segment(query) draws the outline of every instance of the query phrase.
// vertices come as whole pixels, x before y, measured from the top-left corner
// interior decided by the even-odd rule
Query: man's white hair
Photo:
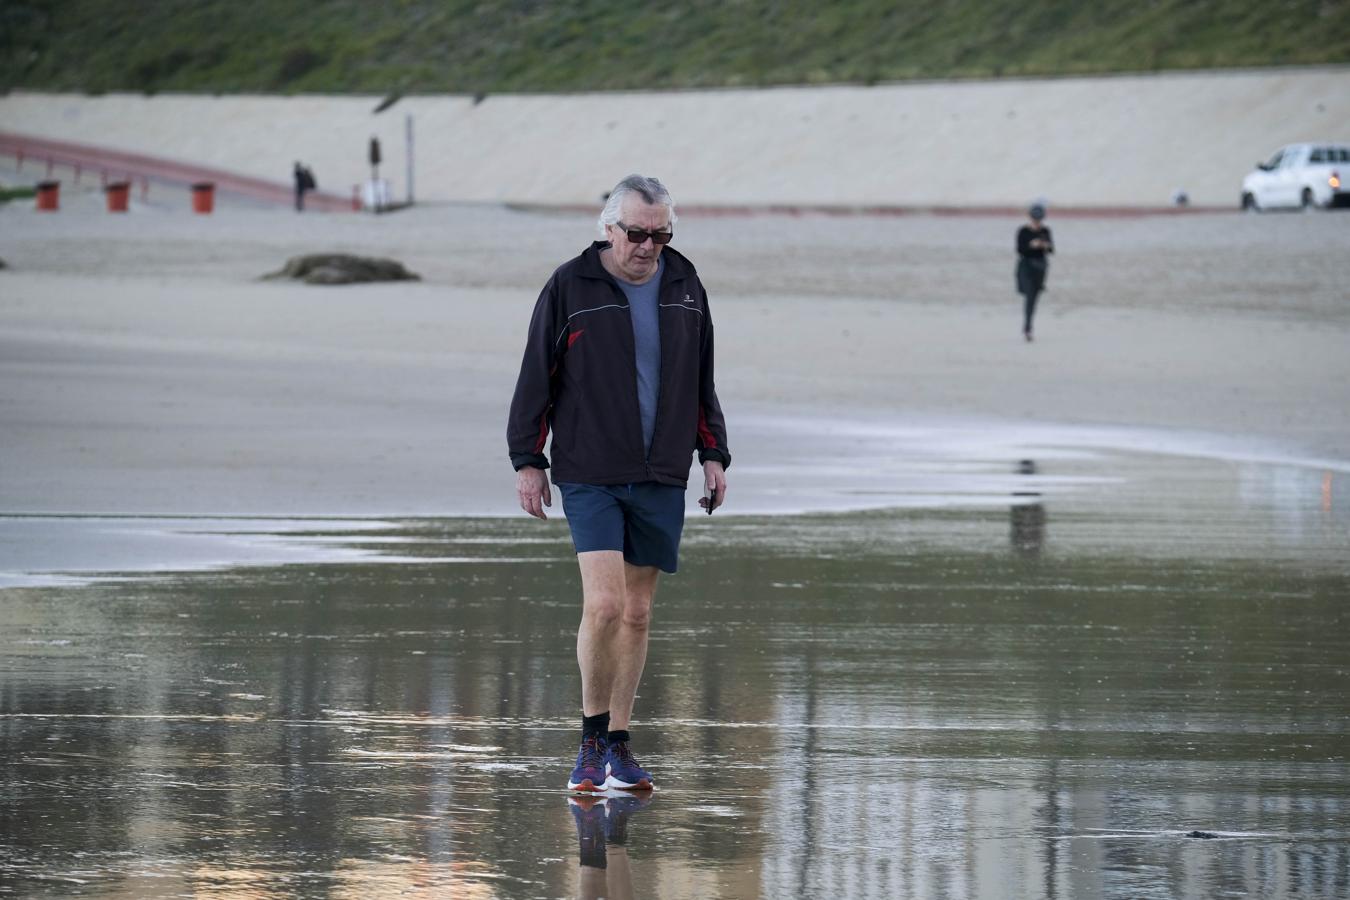
[[[621,220],[623,203],[629,195],[636,193],[648,204],[666,206],[669,212],[670,224],[672,229],[677,220],[674,202],[668,190],[658,179],[637,174],[632,174],[621,180],[611,192],[598,220],[598,230],[602,239],[608,239],[606,227],[617,223]]]

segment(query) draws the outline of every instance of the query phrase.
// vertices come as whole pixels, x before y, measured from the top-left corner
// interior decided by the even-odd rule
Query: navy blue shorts
[[[636,566],[655,566],[667,573],[677,572],[678,552],[684,522],[685,488],[653,482],[642,482],[623,485],[598,485],[574,483],[557,483],[577,553],[604,550],[621,551],[626,562]]]

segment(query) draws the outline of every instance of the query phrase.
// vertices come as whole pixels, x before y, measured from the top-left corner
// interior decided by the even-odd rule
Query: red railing
[[[214,183],[216,191],[236,194],[269,203],[289,206],[295,200],[291,185],[238,174],[221,169],[190,164],[143,154],[113,150],[97,146],[35,137],[0,131],[0,155],[13,157],[21,169],[27,164],[45,165],[49,176],[57,165],[74,169],[76,182],[86,172],[99,174],[101,185],[113,181],[130,181],[138,186],[144,199],[151,180],[187,185],[204,182]],[[329,211],[350,211],[353,207],[352,198],[317,191],[306,193],[305,208]]]

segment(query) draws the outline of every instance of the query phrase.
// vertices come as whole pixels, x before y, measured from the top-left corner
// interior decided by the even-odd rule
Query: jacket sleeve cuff
[[[698,458],[701,465],[711,460],[720,462],[725,470],[729,468],[731,464],[731,458],[730,454],[719,448],[699,448],[698,453]]]
[[[529,466],[542,469],[548,469],[550,465],[546,457],[542,454],[526,453],[514,453],[510,455],[513,468],[517,471],[524,467]]]

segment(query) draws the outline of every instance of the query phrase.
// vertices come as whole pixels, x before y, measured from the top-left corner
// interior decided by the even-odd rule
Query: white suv
[[[1278,207],[1319,207],[1350,206],[1350,146],[1325,143],[1302,143],[1289,145],[1279,149],[1268,162],[1261,164],[1243,179],[1241,202],[1243,209],[1254,210]]]

